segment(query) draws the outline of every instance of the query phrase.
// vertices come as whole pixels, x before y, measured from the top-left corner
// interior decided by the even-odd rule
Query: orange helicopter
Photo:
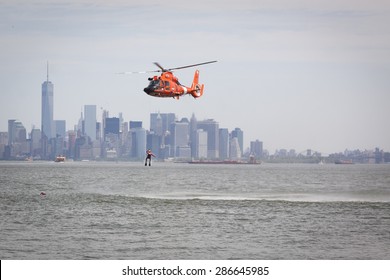
[[[184,86],[179,82],[177,77],[173,75],[173,70],[175,70],[198,66],[217,62],[218,61],[209,61],[207,62],[190,65],[167,69],[161,66],[159,63],[155,62],[153,63],[161,70],[138,72],[124,72],[120,74],[146,73],[157,72],[162,72],[161,76],[155,76],[148,78],[150,82],[148,86],[144,88],[144,92],[151,96],[158,97],[172,97],[178,99],[181,95],[191,94],[194,98],[198,98],[202,96],[204,88],[204,84],[199,84],[199,70],[195,70],[194,78],[191,87]]]

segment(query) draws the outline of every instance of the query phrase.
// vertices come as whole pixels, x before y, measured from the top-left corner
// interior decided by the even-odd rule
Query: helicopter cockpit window
[[[158,86],[159,84],[159,80],[153,80],[149,83],[149,87],[153,87],[153,88]]]

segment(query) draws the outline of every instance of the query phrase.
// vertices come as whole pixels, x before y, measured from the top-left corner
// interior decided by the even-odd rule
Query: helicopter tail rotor
[[[196,70],[194,75],[194,79],[191,87],[191,91],[190,93],[194,98],[198,98],[202,96],[203,95],[204,85],[205,84],[199,84],[199,72],[200,71]]]

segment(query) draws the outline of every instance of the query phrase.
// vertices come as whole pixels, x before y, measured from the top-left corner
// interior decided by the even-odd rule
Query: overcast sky
[[[264,147],[272,153],[277,149],[295,149],[298,153],[308,148],[324,153],[339,152],[348,149],[371,149],[378,147],[390,152],[390,2],[384,0],[362,1],[342,0],[334,1],[292,0],[188,1],[172,0],[124,1],[118,0],[30,1],[0,0],[0,131],[7,131],[7,119],[19,119],[29,132],[33,125],[40,129],[41,117],[41,85],[46,79],[46,62],[49,61],[49,79],[54,83],[54,119],[66,119],[68,129],[73,129],[85,104],[97,105],[97,120],[101,121],[101,108],[108,110],[112,118],[122,112],[125,120],[142,120],[148,130],[150,112],[175,113],[179,118],[191,116],[193,112],[199,120],[211,118],[219,122],[220,127],[232,130],[239,126],[244,132],[245,147],[252,141],[258,139],[264,142]],[[155,98],[144,94],[143,89],[148,83],[146,74],[117,76],[116,72],[155,70],[155,60],[167,68],[209,61],[218,60],[216,64],[200,66],[200,81],[206,85],[203,97],[196,100],[187,95],[179,100]],[[195,68],[175,72],[182,84],[191,85]]]

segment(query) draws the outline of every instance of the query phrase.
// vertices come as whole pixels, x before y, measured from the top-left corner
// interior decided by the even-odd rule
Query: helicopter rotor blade
[[[119,72],[115,74],[126,74],[124,75],[131,74],[142,74],[147,72],[145,71],[140,72],[142,71],[138,72]]]
[[[166,69],[157,62],[154,62],[154,63],[160,70],[145,71],[129,72],[120,72],[116,74],[140,74],[151,73],[162,72],[162,73],[174,70],[182,69],[187,68],[193,67],[201,65],[213,63],[217,62],[216,59],[215,61],[211,61],[195,64],[178,67],[167,69]]]
[[[158,72],[166,72],[172,69],[166,69],[159,64],[158,62],[154,62],[154,63],[157,67],[161,69],[161,71],[159,70],[155,71]]]
[[[150,73],[161,72],[161,70],[155,70],[151,71],[144,71],[128,72],[119,72],[115,74],[143,74]]]
[[[214,63],[218,62],[216,60],[214,61],[210,61],[201,63],[195,64],[184,66],[167,69],[170,70],[168,71],[181,69],[193,67],[206,64]]]

